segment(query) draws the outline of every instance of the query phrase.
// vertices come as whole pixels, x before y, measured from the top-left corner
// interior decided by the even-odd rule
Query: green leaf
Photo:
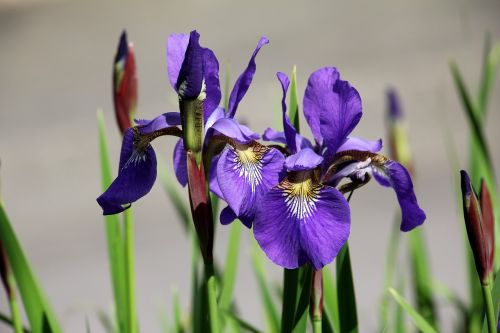
[[[394,332],[402,333],[406,332],[405,319],[405,317],[404,312],[402,307],[397,307],[396,310],[394,317]],[[404,291],[404,280],[401,276],[398,285],[398,290],[403,291]]]
[[[262,305],[264,312],[267,324],[267,328],[266,332],[273,333],[278,333],[280,330],[280,326],[278,314],[270,291],[268,287],[270,285],[266,280],[266,274],[264,268],[264,260],[262,256],[262,253],[255,240],[252,246],[252,267],[254,271],[257,281],[261,297]]]
[[[126,315],[125,288],[124,246],[123,232],[118,215],[108,215],[104,217],[105,223],[109,262],[111,274],[111,279],[113,290],[116,319],[116,323],[119,332],[124,332],[125,328]],[[107,138],[103,113],[99,109],[97,116],[99,139],[99,144],[101,171],[101,184],[103,192],[112,183],[113,179],[110,163],[109,152],[107,142]]]
[[[10,265],[23,302],[25,311],[27,316],[33,333],[58,333],[62,331],[56,318],[39,284],[24,252],[11,225],[2,203],[0,201],[0,239],[4,246]]]
[[[298,134],[300,131],[299,117],[298,106],[297,82],[296,73],[296,66],[294,65],[293,67],[290,88],[289,112],[289,117],[292,124],[294,126]]]
[[[173,307],[175,328],[175,332],[178,333],[183,333],[184,329],[182,324],[181,315],[180,302],[177,290],[173,290]]]
[[[232,301],[234,288],[236,277],[238,262],[239,248],[241,237],[242,226],[240,221],[236,220],[231,224],[230,228],[229,237],[226,260],[224,268],[222,283],[222,287],[219,304],[222,309],[228,310],[230,306]]]
[[[299,273],[299,269],[286,269],[285,267],[283,278],[284,282],[283,283],[284,288],[283,293],[282,315],[281,318],[281,333],[292,332],[295,322],[295,314],[297,302],[298,292]]]
[[[389,292],[400,306],[405,310],[415,324],[418,329],[425,333],[438,333],[418,312],[393,288],[389,288]]]
[[[299,299],[298,297],[294,318],[294,322],[293,333],[304,333],[306,332],[310,301],[311,284],[312,274],[312,268],[308,265],[299,268],[300,282],[298,287],[298,291]]]
[[[331,323],[333,332],[340,332],[340,326],[338,316],[337,290],[335,280],[328,266],[323,268],[323,286],[324,316],[326,315],[328,317],[328,321]]]
[[[262,333],[261,331],[254,327],[250,324],[229,311],[223,310],[222,313],[230,319],[236,321],[243,330],[247,332],[258,333]]]
[[[423,234],[421,229],[414,229],[408,234],[411,263],[412,281],[418,311],[432,326],[438,330],[437,316],[435,302],[433,295],[432,285],[431,284],[433,280],[430,271],[430,266],[428,258],[427,249],[424,241]]]
[[[0,313],[0,322],[2,322],[7,325],[13,327],[14,324],[12,318],[11,318],[6,315],[2,313]],[[23,328],[23,332],[26,333],[30,333],[30,330],[27,328]]]
[[[494,307],[494,311],[498,316],[500,304],[500,270],[498,270],[496,274],[496,278],[494,279],[493,286],[491,292]],[[484,333],[488,333],[488,328],[486,320],[484,320],[482,332]]]
[[[336,265],[338,301],[339,321],[340,333],[347,333],[345,332],[353,333],[359,331],[358,326],[356,302],[354,286],[348,243],[346,243],[342,248],[336,258]]]

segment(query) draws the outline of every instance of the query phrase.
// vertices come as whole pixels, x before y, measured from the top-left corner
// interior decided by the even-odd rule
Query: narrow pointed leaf
[[[330,323],[334,332],[340,332],[339,322],[338,315],[337,292],[335,280],[328,266],[323,268],[323,279],[324,307],[323,314],[327,316]]]
[[[240,326],[243,330],[245,332],[257,333],[261,333],[263,332],[259,330],[253,326],[249,323],[240,318],[231,312],[229,311],[222,311],[223,314],[230,319],[236,321]]]
[[[297,83],[296,66],[293,67],[290,89],[289,114],[289,118],[293,126],[294,126],[298,134],[300,131],[298,106],[298,104]]]
[[[359,331],[358,324],[356,303],[353,278],[348,244],[347,242],[340,251],[336,259],[337,288],[338,296],[339,325],[341,333],[347,332],[352,333]]]
[[[399,305],[405,310],[412,320],[418,329],[424,333],[437,333],[437,331],[412,307],[397,291],[390,287],[389,292]]]
[[[239,248],[241,238],[242,224],[238,221],[234,221],[230,227],[229,239],[223,275],[222,283],[222,287],[220,299],[220,307],[223,309],[229,309],[233,298],[233,294],[237,271]]]

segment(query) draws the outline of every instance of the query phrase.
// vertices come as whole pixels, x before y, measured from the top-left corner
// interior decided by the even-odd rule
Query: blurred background
[[[490,31],[493,41],[500,41],[500,1],[439,1],[253,1],[249,2],[219,1],[26,1],[0,0],[0,132],[1,186],[6,208],[29,257],[67,332],[85,332],[85,319],[89,319],[92,332],[103,332],[96,315],[99,310],[110,311],[112,302],[103,220],[95,198],[101,193],[96,123],[96,108],[104,109],[112,157],[118,165],[120,136],[114,120],[111,90],[112,63],[120,32],[125,28],[135,45],[139,84],[138,117],[146,118],[177,109],[177,102],[167,78],[165,50],[168,34],[198,29],[202,45],[212,48],[220,60],[222,82],[226,62],[230,62],[233,82],[245,66],[260,36],[265,35],[272,41],[258,56],[256,77],[238,112],[239,120],[246,120],[258,133],[275,124],[281,96],[280,87],[275,77],[275,71],[291,72],[292,66],[297,65],[300,97],[310,72],[322,66],[334,65],[362,95],[364,116],[353,134],[367,139],[386,138],[385,113],[385,90],[391,85],[399,91],[408,120],[415,163],[418,198],[428,217],[423,229],[427,238],[434,276],[464,297],[467,293],[461,228],[462,220],[454,188],[459,170],[451,170],[445,144],[445,129],[451,133],[463,168],[467,163],[468,132],[463,112],[451,79],[448,63],[451,58],[457,61],[470,87],[476,87],[479,77],[484,37]],[[136,232],[137,298],[142,332],[160,332],[160,312],[171,313],[172,290],[178,289],[183,309],[189,308],[189,246],[180,224],[160,185],[156,184],[150,195],[134,205]],[[388,236],[398,206],[393,192],[371,183],[355,194],[352,201],[351,251],[361,331],[376,331]],[[235,293],[243,318],[264,329],[262,311],[249,258],[252,234],[249,230],[243,237],[238,278]],[[497,174],[500,170],[500,150],[493,144],[500,141],[500,83],[497,79],[489,108],[487,130]],[[175,139],[167,138],[154,143],[157,153],[170,163]],[[218,261],[224,259],[228,228],[217,227],[216,252]],[[456,314],[440,301],[445,330],[450,330]],[[281,283],[281,270],[269,263],[267,269],[270,278]],[[3,290],[0,294],[0,311],[8,312]]]

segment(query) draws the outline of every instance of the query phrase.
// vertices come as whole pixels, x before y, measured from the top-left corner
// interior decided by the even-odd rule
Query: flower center
[[[249,144],[242,144],[235,142],[231,145],[235,152],[234,156],[234,168],[239,174],[239,176],[246,180],[251,187],[252,193],[254,193],[256,188],[262,181],[262,161],[263,155],[270,149],[256,142],[252,142]]]
[[[285,180],[282,181],[277,187],[283,191],[283,195],[285,198],[285,203],[287,207],[288,216],[300,220],[305,220],[311,217],[316,209],[316,203],[320,197],[320,191],[323,187],[323,185],[315,181],[314,172],[310,170],[305,171],[290,172]]]

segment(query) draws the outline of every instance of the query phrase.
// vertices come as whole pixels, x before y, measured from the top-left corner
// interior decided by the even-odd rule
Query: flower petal
[[[306,148],[299,151],[298,153],[288,156],[285,161],[285,165],[288,171],[294,171],[311,170],[315,168],[323,162],[323,157],[317,154],[310,148]]]
[[[288,78],[285,73],[279,72],[278,71],[277,76],[281,84],[283,93],[282,100],[283,124],[284,131],[288,149],[291,154],[295,154],[298,150],[296,138],[297,132],[291,123],[287,113],[286,98],[287,92],[290,82]]]
[[[232,209],[228,206],[227,206],[221,211],[220,216],[220,220],[221,224],[226,225],[227,225],[233,222],[237,217]]]
[[[419,206],[415,195],[411,178],[408,172],[401,164],[394,161],[389,161],[381,168],[377,170],[382,172],[378,176],[385,176],[388,182],[396,193],[401,210],[402,216],[402,221],[400,227],[401,231],[409,231],[423,223],[426,218],[426,214]]]
[[[270,42],[266,37],[262,36],[260,39],[251,57],[247,67],[244,71],[239,77],[234,86],[231,92],[227,111],[230,118],[233,118],[239,103],[246,93],[251,83],[256,70],[256,66],[255,59],[261,47]]]
[[[325,67],[316,71],[310,76],[304,98],[304,113],[315,138],[318,143],[323,143],[328,149],[329,157],[333,156],[349,134],[360,120],[362,113],[361,99],[355,88],[351,87],[347,81],[340,80],[340,75],[336,68],[330,67]]]
[[[254,222],[254,235],[259,244],[268,257],[275,263],[286,268],[293,269],[309,262],[316,270],[331,262],[348,239],[350,230],[350,212],[348,203],[339,191],[330,187],[311,183],[311,181],[297,182],[292,183],[287,180],[270,190],[258,206]]]
[[[142,152],[133,146],[136,133],[132,127],[125,132],[122,145],[121,152],[118,176],[103,194],[97,198],[97,201],[102,208],[104,215],[116,214],[121,212],[128,208],[132,202],[134,202],[148,193],[151,189],[155,181],[157,173],[157,166],[156,156],[152,147],[149,144]]]
[[[380,151],[382,147],[382,140],[380,139],[372,141],[366,140],[360,138],[354,137],[350,137],[345,140],[343,144],[338,148],[337,153],[348,150],[369,151],[373,153],[376,153]]]
[[[206,98],[203,105],[204,111],[204,121],[206,122],[210,116],[219,105],[221,98],[220,84],[219,77],[219,63],[212,50],[205,48],[204,51],[204,69],[203,67],[206,92]]]
[[[136,119],[134,120],[137,125],[139,125],[138,130],[143,134],[149,134],[156,131],[173,126],[177,126],[181,124],[180,113],[178,112],[169,112],[161,115],[157,117],[152,120]]]
[[[269,141],[284,144],[286,145],[287,142],[284,131],[277,131],[271,128],[267,128],[264,133],[262,137],[263,141]]]
[[[190,34],[189,41],[183,62],[179,72],[178,78],[176,84],[178,95],[183,99],[196,99],[202,93],[203,81],[204,50],[199,43],[200,34],[193,30]]]
[[[252,141],[260,138],[260,136],[249,129],[247,126],[239,124],[235,119],[231,118],[221,118],[216,121],[212,126],[213,129],[216,130],[222,134],[239,142],[246,144]]]
[[[168,39],[167,44],[167,65],[169,80],[172,87],[177,92],[177,82],[179,74],[185,55],[186,51],[189,41],[189,34],[179,33],[181,34],[171,34]]]
[[[177,179],[180,184],[184,187],[186,186],[188,181],[187,170],[187,154],[184,147],[183,139],[179,139],[175,146],[173,153],[174,170]]]
[[[284,157],[278,150],[266,147],[254,141],[247,145],[237,144],[234,146],[227,145],[221,154],[217,167],[217,177],[219,186],[225,200],[234,212],[242,221],[250,223],[253,221],[255,210],[255,203],[260,201],[262,197],[270,188],[278,183],[283,171]]]

